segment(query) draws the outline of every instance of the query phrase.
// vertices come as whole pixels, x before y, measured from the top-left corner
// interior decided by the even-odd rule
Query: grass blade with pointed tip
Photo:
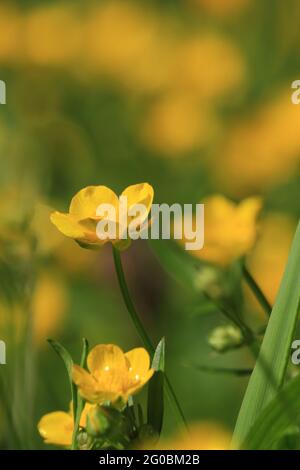
[[[295,422],[300,414],[300,375],[298,375],[287,384],[267,406],[251,428],[243,444],[242,448],[252,450],[263,450],[270,449],[274,441],[278,440],[289,427],[292,424],[300,424]]]
[[[85,402],[82,398],[77,389],[76,393],[77,397],[77,406],[74,423],[74,427],[72,439],[72,449],[76,449],[77,447],[77,434],[78,434],[81,415],[85,404]],[[87,367],[86,366],[86,361],[88,353],[89,347],[89,346],[88,342],[86,338],[83,338],[83,344],[80,365],[83,368]]]
[[[164,412],[164,380],[165,358],[165,341],[163,337],[157,347],[155,351],[154,356],[152,362],[152,368],[155,369],[155,373],[151,379],[148,388],[148,399],[147,420],[148,424],[152,426],[156,432],[160,435],[162,429]]]
[[[300,295],[300,224],[299,222],[291,249],[286,268],[272,312],[263,341],[258,359],[248,385],[236,424],[233,441],[239,443],[243,442],[250,429],[260,414],[276,394],[281,387],[285,377],[291,345],[292,340],[297,320]],[[265,372],[267,366],[272,373],[272,381]]]
[[[72,401],[73,405],[73,416],[76,416],[77,404],[77,391],[72,379],[72,375],[73,361],[71,356],[67,350],[58,342],[54,340],[50,339],[47,340],[47,341],[62,360],[66,368],[68,375],[70,384]]]

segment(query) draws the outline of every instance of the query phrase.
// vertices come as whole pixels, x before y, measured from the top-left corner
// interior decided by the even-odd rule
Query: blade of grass
[[[51,339],[47,339],[48,342],[61,359],[63,362],[67,371],[68,376],[70,384],[72,401],[73,405],[73,414],[74,418],[76,416],[77,404],[77,391],[72,379],[72,375],[73,361],[70,354],[69,353],[60,343]]]
[[[258,301],[268,317],[271,315],[272,307],[259,286],[245,265],[243,265],[243,272],[244,278],[250,288]]]
[[[85,404],[85,402],[82,398],[77,390],[76,395],[77,393],[77,404],[76,413],[74,416],[74,428],[72,438],[72,450],[78,449],[77,448],[77,437],[79,429],[81,415]],[[80,366],[83,368],[87,367],[86,366],[86,361],[88,353],[89,347],[89,346],[88,342],[86,338],[83,338],[83,344],[81,358]]]
[[[282,436],[284,432],[288,429],[290,425],[295,423],[298,424],[296,420],[300,413],[300,396],[299,392],[300,388],[300,375],[298,375],[287,384],[265,408],[250,430],[241,448],[252,450],[265,450],[270,449],[273,443]],[[288,404],[288,413],[285,404]]]
[[[148,424],[150,424],[156,432],[160,435],[162,429],[164,412],[164,381],[165,359],[165,341],[163,337],[157,347],[153,358],[151,367],[156,371],[150,381],[148,388],[148,401],[147,418]]]
[[[300,224],[299,222],[291,249],[287,265],[272,312],[261,348],[260,354],[249,382],[244,398],[237,421],[234,433],[233,442],[239,443],[243,442],[251,427],[258,417],[260,413],[272,399],[283,383],[285,377],[292,340],[297,320],[300,294]],[[272,381],[265,372],[266,366],[272,371]]]

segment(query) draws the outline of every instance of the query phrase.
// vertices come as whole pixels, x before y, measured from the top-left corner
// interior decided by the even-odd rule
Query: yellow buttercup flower
[[[118,235],[120,227],[118,223],[120,208],[120,198],[109,188],[105,186],[88,186],[77,193],[73,198],[70,205],[69,213],[53,212],[50,217],[53,224],[66,236],[72,238],[85,247],[97,247],[102,246],[109,241],[119,248],[129,245],[130,240],[121,239]],[[152,186],[147,183],[140,183],[126,188],[120,195],[127,198],[127,214],[126,227],[135,217],[128,217],[128,212],[138,205],[143,205],[146,211],[138,218],[139,225],[143,224],[147,218],[151,208],[154,194]],[[115,224],[115,238],[108,237],[100,239],[97,234],[97,224],[101,221],[105,221]],[[97,214],[97,209],[103,204],[108,205],[114,209],[114,217],[112,221],[109,214],[104,216]]]
[[[261,199],[257,197],[250,197],[237,204],[220,195],[215,195],[207,198],[203,201],[205,213],[204,232],[204,246],[202,250],[196,251],[192,251],[191,253],[203,260],[223,266],[229,265],[233,261],[246,254],[252,247],[256,239],[257,231],[257,217],[262,205]]]
[[[73,381],[78,386],[79,392],[83,398],[90,402],[95,403],[102,404],[109,401],[113,403],[121,399],[125,404],[130,396],[137,393],[150,379],[155,371],[150,368],[150,360],[149,355],[144,348],[137,348],[125,353],[117,346],[110,344],[105,345],[96,345],[90,352],[87,359],[87,365],[90,373],[77,365],[73,365]]]
[[[44,440],[46,444],[52,444],[67,447],[71,446],[72,442],[72,438],[74,427],[74,421],[72,411],[70,406],[70,412],[57,411],[49,413],[43,416],[40,420],[38,424],[38,430],[40,434]],[[87,414],[94,406],[87,403],[84,408],[81,415],[80,424],[82,428],[86,427]]]

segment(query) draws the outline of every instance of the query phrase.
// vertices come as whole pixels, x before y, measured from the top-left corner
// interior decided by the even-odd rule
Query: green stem
[[[245,265],[243,267],[243,273],[245,280],[253,293],[262,307],[266,313],[268,317],[270,316],[272,311],[272,307],[271,305],[251,274]]]
[[[148,350],[153,357],[154,351],[155,353],[155,348],[153,344],[140,319],[135,307],[130,294],[125,277],[121,259],[119,250],[117,250],[113,245],[113,255],[115,267],[119,285],[127,310],[136,329],[144,345]],[[166,374],[165,375],[165,382],[166,386],[165,388],[166,394],[169,400],[180,419],[187,428],[186,418],[185,418],[179,402],[172,386]]]

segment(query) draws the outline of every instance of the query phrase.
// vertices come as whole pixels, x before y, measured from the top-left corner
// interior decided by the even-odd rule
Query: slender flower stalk
[[[243,273],[245,280],[253,293],[260,304],[266,313],[269,318],[270,316],[272,311],[272,307],[271,305],[253,277],[245,265],[243,265]]]
[[[121,259],[119,250],[113,246],[113,255],[115,267],[119,285],[127,310],[136,329],[144,345],[149,352],[153,356],[155,349],[151,339],[148,334],[142,323],[138,314],[135,307],[130,294],[125,277]],[[172,386],[166,374],[165,375],[165,387],[166,395],[183,424],[187,429],[187,423],[179,402]]]

